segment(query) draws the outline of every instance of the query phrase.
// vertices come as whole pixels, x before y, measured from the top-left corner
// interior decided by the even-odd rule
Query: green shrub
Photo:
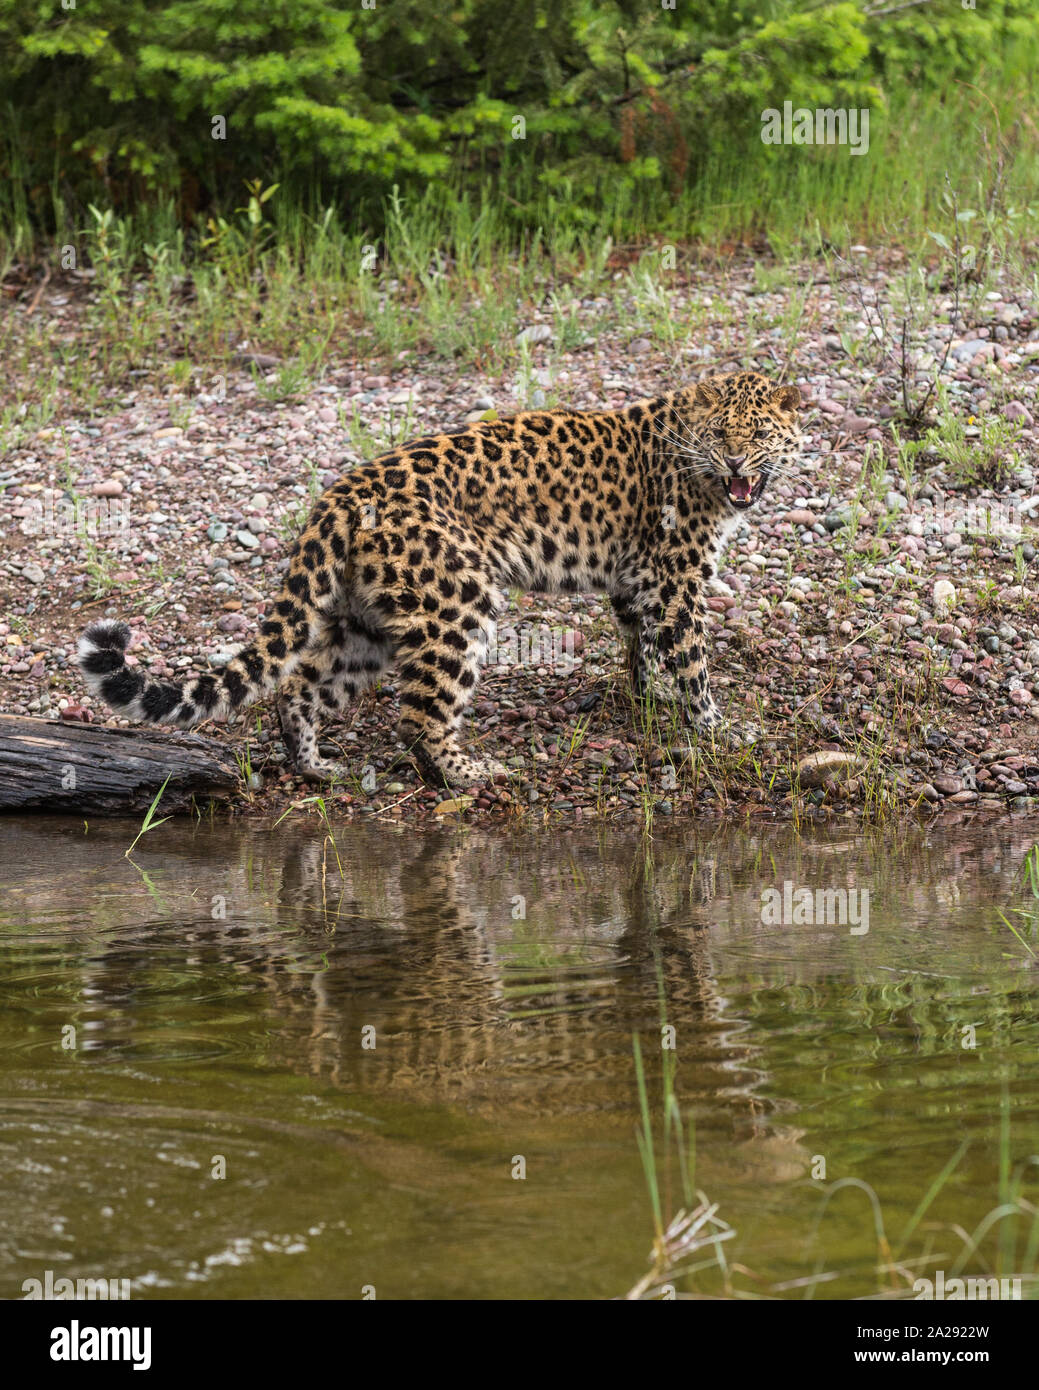
[[[409,195],[445,181],[456,191],[491,185],[505,196],[515,224],[532,231],[548,214],[584,227],[638,215],[660,221],[723,160],[760,155],[760,112],[770,105],[869,106],[876,114],[892,101],[978,79],[984,61],[997,91],[1039,54],[1039,17],[1032,0],[986,0],[975,10],[944,2],[905,9],[853,0],[806,9],[793,0],[677,0],[674,10],[636,0],[455,0],[448,10],[420,0],[286,0],[65,0],[0,0],[0,104],[7,136],[0,144],[0,226],[27,225],[47,235],[82,221],[89,203],[122,211],[172,199],[181,224],[200,224],[239,205],[245,183],[280,184],[280,198],[296,206],[338,204],[353,223],[380,223],[384,199],[395,184]]]

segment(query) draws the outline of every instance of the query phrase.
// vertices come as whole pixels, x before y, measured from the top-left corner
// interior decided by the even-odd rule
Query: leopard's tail
[[[126,664],[125,656],[132,634],[124,623],[102,619],[87,626],[78,645],[78,663],[89,689],[119,715],[135,721],[187,729],[209,719],[226,719],[233,713],[266,697],[278,688],[322,630],[325,621],[321,610],[309,602],[309,595],[300,595],[299,578],[290,571],[288,584],[277,599],[270,617],[263,623],[258,637],[235,655],[218,675],[202,675],[187,683],[156,680]]]

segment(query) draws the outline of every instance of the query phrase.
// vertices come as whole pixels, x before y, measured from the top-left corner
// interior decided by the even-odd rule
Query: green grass
[[[1039,955],[1023,934],[1025,929],[1034,941],[1039,931],[1039,844],[1032,847],[1025,859],[1020,876],[1030,899],[1026,907],[1016,907],[1012,909],[1015,916],[1023,919],[1020,925],[1016,925],[1003,911],[998,915],[1033,962],[1039,961]]]
[[[78,216],[69,213],[44,245],[14,181],[0,190],[0,270],[28,257],[58,265],[58,249],[69,245],[94,270],[98,323],[146,353],[162,332],[162,313],[177,312],[189,291],[199,341],[215,352],[221,325],[238,318],[254,341],[295,339],[300,350],[316,328],[319,342],[347,303],[356,309],[375,350],[390,357],[435,338],[442,351],[467,362],[494,358],[515,336],[517,299],[536,298],[550,280],[558,335],[571,347],[579,332],[566,289],[586,296],[610,281],[631,245],[656,246],[657,264],[632,263],[624,277],[640,323],[673,329],[666,312],[667,266],[680,263],[691,241],[713,248],[766,240],[778,261],[862,240],[918,245],[940,230],[944,193],[951,187],[979,261],[1005,258],[1039,230],[1039,148],[1026,127],[1034,104],[1027,67],[1016,77],[1012,68],[986,93],[959,83],[942,92],[905,93],[872,110],[869,153],[852,157],[846,147],[765,146],[757,119],[715,138],[697,174],[675,197],[663,181],[624,182],[605,160],[595,187],[545,192],[541,154],[515,152],[504,171],[476,186],[459,166],[455,179],[404,195],[395,189],[375,216],[358,208],[301,205],[276,184],[252,184],[191,227],[179,224],[172,198],[144,202],[125,215],[104,204],[103,187]],[[763,294],[774,286],[767,267],[757,277]],[[795,304],[786,332],[797,331]],[[468,313],[457,313],[464,292]]]
[[[633,1037],[634,1073],[639,1106],[636,1141],[643,1167],[653,1229],[648,1271],[625,1295],[632,1300],[709,1292],[738,1300],[786,1295],[811,1298],[815,1289],[847,1271],[827,1269],[820,1243],[828,1211],[839,1193],[861,1192],[876,1248],[874,1298],[907,1299],[915,1297],[914,1283],[938,1236],[949,1244],[945,1267],[947,1278],[1020,1278],[1022,1298],[1033,1299],[1039,1294],[1039,1212],[1029,1185],[1039,1159],[1033,1156],[1014,1163],[1009,1090],[1004,1083],[999,1102],[998,1170],[993,1205],[973,1228],[924,1220],[956,1174],[971,1145],[966,1139],[933,1177],[898,1234],[890,1233],[881,1200],[870,1184],[857,1177],[843,1177],[819,1187],[819,1203],[803,1244],[805,1274],[792,1281],[774,1286],[739,1261],[738,1230],[718,1215],[718,1206],[695,1186],[695,1134],[692,1120],[685,1122],[678,1096],[676,1052],[668,1045],[663,980],[658,962],[658,979],[661,997],[660,1074],[650,1076],[638,1034]],[[1025,875],[1034,896],[1039,898],[1039,847],[1028,856]],[[727,1259],[725,1242],[736,1241],[733,1261]]]
[[[979,417],[957,415],[949,406],[946,393],[938,391],[938,423],[927,430],[919,442],[921,449],[932,450],[934,458],[944,463],[953,482],[964,487],[980,486],[1000,491],[1009,486],[1021,466],[1022,456],[1018,447],[1022,430],[1021,424],[992,413]],[[905,442],[899,441],[899,454],[908,448]],[[908,467],[899,458],[900,471]]]
[[[125,852],[125,857],[130,858],[133,850],[144,835],[164,824],[170,817],[155,819],[155,813],[170,779],[168,775],[160,787],[146,812],[142,822],[141,827],[133,841]]]
[[[189,423],[195,391],[224,376],[241,350],[276,356],[274,370],[253,371],[258,398],[274,407],[309,393],[335,362],[388,370],[397,362],[428,354],[512,383],[521,402],[553,405],[562,358],[601,336],[648,337],[683,369],[682,347],[697,340],[713,312],[695,292],[678,298],[674,286],[695,283],[697,258],[710,254],[724,277],[725,254],[739,243],[765,249],[742,321],[721,325],[730,353],[741,361],[767,333],[783,362],[793,363],[805,334],[811,275],[791,294],[795,268],[807,258],[827,267],[836,301],[835,327],[855,361],[880,363],[891,348],[854,329],[862,310],[842,276],[857,241],[906,249],[907,273],[891,285],[885,311],[892,326],[910,316],[919,339],[934,316],[958,227],[964,303],[985,293],[995,264],[1026,279],[1039,223],[1039,150],[1016,132],[1015,119],[1030,108],[1028,90],[1009,81],[992,106],[981,93],[960,85],[941,95],[911,95],[872,115],[870,154],[853,158],[845,148],[764,146],[754,130],[717,143],[697,178],[676,196],[650,184],[637,197],[605,172],[592,207],[539,191],[536,165],[514,159],[508,173],[477,188],[449,182],[405,195],[395,189],[376,218],[338,207],[302,206],[274,184],[252,186],[202,225],[181,226],[171,199],[120,212],[95,200],[45,244],[29,224],[16,189],[0,190],[0,269],[34,262],[62,284],[61,247],[75,248],[78,267],[92,270],[83,321],[72,335],[55,335],[44,313],[7,315],[0,323],[7,384],[0,394],[0,425],[15,444],[47,424],[70,399],[88,417],[110,410],[138,374],[171,383],[174,422]],[[983,440],[988,467],[1011,453],[1010,427],[994,416]],[[554,330],[535,366],[529,343],[516,335],[536,315]],[[348,424],[361,454],[396,441],[369,439],[365,421],[355,416]],[[401,434],[410,424],[410,408],[401,412]],[[944,421],[945,443],[957,445]]]
[[[686,1127],[677,1098],[675,1083],[677,1060],[673,1048],[662,1046],[661,1102],[662,1120],[659,1142],[640,1039],[636,1034],[633,1039],[634,1068],[639,1101],[640,1124],[635,1133],[650,1200],[654,1231],[649,1270],[626,1295],[627,1300],[661,1297],[673,1290],[675,1282],[708,1267],[719,1270],[728,1293],[730,1289],[723,1243],[734,1238],[737,1232],[717,1215],[717,1206],[695,1188],[695,1137],[692,1119]],[[668,1029],[662,1005],[662,1039]],[[711,1252],[705,1261],[701,1257],[705,1251]]]

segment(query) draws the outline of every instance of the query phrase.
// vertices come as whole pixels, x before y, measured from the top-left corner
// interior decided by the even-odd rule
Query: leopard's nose
[[[726,455],[726,461],[731,470],[734,472],[744,463],[747,457],[747,454],[735,455]]]

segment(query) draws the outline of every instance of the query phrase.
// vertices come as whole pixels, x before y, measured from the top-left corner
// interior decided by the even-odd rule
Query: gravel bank
[[[76,636],[89,619],[112,613],[135,628],[134,656],[159,676],[218,668],[255,627],[313,493],[389,439],[455,426],[491,408],[502,414],[540,402],[614,408],[710,370],[749,366],[773,373],[796,341],[789,372],[813,401],[799,474],[774,486],[734,536],[722,576],[729,591],[711,596],[716,697],[744,719],[760,720],[766,736],[753,751],[690,750],[684,730],[651,727],[627,694],[610,607],[598,596],[515,596],[471,713],[469,736],[514,769],[514,779],[463,801],[421,786],[393,740],[397,701],[391,683],[359,702],[349,722],[328,728],[328,746],[358,774],[332,801],[337,816],[528,815],[609,819],[752,808],[760,814],[869,815],[884,807],[1028,812],[1039,792],[1039,618],[1035,548],[1039,334],[1036,305],[1023,290],[994,284],[952,328],[938,324],[917,343],[914,390],[954,337],[945,373],[947,408],[962,425],[962,448],[982,450],[995,419],[1010,425],[1016,468],[996,490],[968,486],[939,446],[905,476],[889,423],[899,404],[899,374],[878,343],[868,309],[900,264],[859,250],[843,283],[806,266],[798,283],[766,290],[752,260],[696,269],[671,287],[671,323],[698,317],[695,339],[678,349],[648,332],[598,331],[614,297],[582,300],[568,348],[549,309],[528,311],[522,374],[485,378],[420,352],[375,365],[336,355],[297,400],[272,400],[280,363],[239,343],[229,365],[195,372],[185,387],[164,386],[154,370],[100,390],[92,410],[64,397],[46,426],[9,437],[0,458],[4,540],[0,572],[0,708],[52,718],[108,718],[87,699],[72,662]],[[249,778],[236,809],[268,815],[315,792],[288,774],[272,710],[264,707],[233,728],[205,730],[236,745]],[[55,281],[34,306],[56,336],[82,332],[87,292]],[[25,292],[4,305],[14,336],[31,295]],[[805,301],[793,335],[790,304]]]

